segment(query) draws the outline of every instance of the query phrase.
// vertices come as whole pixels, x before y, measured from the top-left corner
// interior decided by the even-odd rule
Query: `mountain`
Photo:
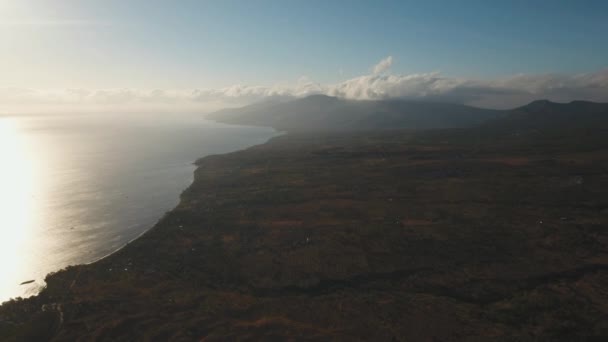
[[[487,135],[509,135],[523,137],[554,135],[584,135],[590,132],[608,131],[608,103],[598,103],[583,101],[574,101],[567,103],[558,103],[545,100],[537,100],[521,107],[510,110],[502,117],[484,122],[476,128],[476,132],[482,132]]]
[[[459,104],[415,101],[395,100],[363,101],[342,99],[323,95],[313,95],[308,97],[282,102],[262,102],[240,108],[225,109],[209,114],[207,118],[226,123],[270,126],[279,130],[290,131],[325,131],[348,130],[390,129],[431,129],[465,127],[475,125],[505,115],[504,111],[477,108]]]
[[[569,128],[582,127],[604,126],[608,125],[608,103],[597,103],[585,101],[573,101],[569,103],[557,103],[546,100],[534,101],[527,105],[512,110],[510,114],[495,123],[503,125],[507,125],[541,129],[555,128],[565,126]]]

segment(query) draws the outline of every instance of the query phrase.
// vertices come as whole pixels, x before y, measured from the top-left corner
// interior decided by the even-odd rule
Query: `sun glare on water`
[[[17,124],[10,119],[0,119],[0,156],[1,160],[0,167],[0,297],[4,298],[7,294],[12,295],[19,284],[15,284],[15,280],[23,271],[24,242],[26,241],[31,230],[33,206],[34,172],[30,156],[24,139],[20,136]]]

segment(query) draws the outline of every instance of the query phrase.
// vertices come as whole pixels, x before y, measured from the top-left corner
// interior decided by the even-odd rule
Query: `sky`
[[[356,99],[408,98],[452,101],[495,108],[515,106],[536,98],[547,98],[559,101],[579,99],[608,101],[608,1],[599,0],[457,1],[350,1],[181,0],[0,0],[0,111],[93,106],[206,110],[245,104],[277,96],[302,96],[319,93]]]

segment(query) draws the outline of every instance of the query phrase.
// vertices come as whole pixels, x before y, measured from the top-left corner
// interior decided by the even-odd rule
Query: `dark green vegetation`
[[[72,267],[47,277],[48,286],[38,297],[6,303],[0,308],[0,340],[109,340],[319,340],[436,341],[465,340],[606,340],[608,331],[608,113],[596,104],[559,105],[539,101],[479,128],[422,132],[382,131],[321,134],[289,134],[248,150],[200,159],[193,185],[184,192],[181,203],[149,232],[110,257],[90,265]]]
[[[322,95],[315,95],[304,98],[286,101],[272,101],[262,102],[240,108],[225,109],[207,116],[221,122],[253,125],[270,126],[282,131],[342,131],[384,129],[427,129],[468,127],[495,118],[505,115],[506,111],[483,109],[457,104],[396,100],[363,101],[349,100]]]

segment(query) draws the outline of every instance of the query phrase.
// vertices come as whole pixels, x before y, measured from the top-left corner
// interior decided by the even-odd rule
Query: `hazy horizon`
[[[3,40],[0,64],[0,112],[7,113],[66,111],[211,111],[226,107],[240,106],[273,97],[301,97],[313,94],[323,94],[350,99],[376,99],[399,98],[455,102],[487,108],[512,108],[541,98],[565,103],[573,100],[608,101],[608,49],[602,40],[608,29],[608,5],[600,0],[577,3],[566,1],[511,2],[507,5],[468,0],[467,5],[439,2],[384,1],[380,4],[361,2],[302,2],[286,6],[276,1],[257,1],[245,3],[230,1],[183,1],[177,6],[169,1],[82,1],[54,0],[42,2],[9,0],[0,3],[0,36]]]

